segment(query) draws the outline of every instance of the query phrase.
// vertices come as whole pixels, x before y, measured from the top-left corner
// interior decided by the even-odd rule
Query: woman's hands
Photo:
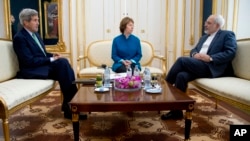
[[[132,61],[128,60],[123,60],[122,63],[127,67],[131,65],[132,63]]]

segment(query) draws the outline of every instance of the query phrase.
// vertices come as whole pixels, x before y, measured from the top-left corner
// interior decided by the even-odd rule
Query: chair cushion
[[[88,46],[87,53],[88,58],[90,63],[95,66],[101,66],[101,64],[105,64],[112,67],[113,61],[111,58],[112,42],[111,40],[107,40],[105,41],[97,41],[92,43]],[[142,54],[143,56],[140,61],[141,65],[143,66],[148,65],[152,62],[154,54],[154,51],[152,46],[149,42],[143,41],[141,41]]]
[[[103,68],[93,67],[86,67],[88,68],[84,68],[80,70],[79,74],[81,75],[92,76],[98,74],[103,74],[104,73],[104,69]]]
[[[97,67],[103,65],[101,64],[105,64],[108,66],[112,66],[113,62],[113,61],[111,58],[112,41],[110,40],[105,40],[103,41],[99,41],[93,42],[89,45],[87,49],[87,53],[84,55],[88,57],[89,64],[90,65],[85,68],[82,68],[78,73],[79,76],[82,77],[92,77],[99,73],[102,74],[104,73],[104,70],[100,68]],[[154,73],[164,75],[164,73],[162,69],[156,67],[152,67],[151,64],[153,60],[155,55],[154,54],[153,46],[149,42],[143,41],[141,41],[142,53],[142,57],[140,61],[142,68],[141,74],[142,74],[146,66],[147,67],[150,69],[151,73]],[[115,73],[113,72],[112,72],[110,73]]]
[[[98,74],[104,74],[104,69],[103,68],[95,67],[86,67],[88,68],[84,68],[80,70],[79,74],[82,76],[96,76]],[[111,73],[116,73],[114,72],[110,69],[110,73],[113,74]]]
[[[214,79],[206,78],[202,78],[194,80],[194,83],[199,86],[211,92],[221,96],[236,100],[249,105],[250,103],[250,96],[249,98],[250,90],[250,81],[244,79],[233,77],[221,77],[219,78],[212,78]]]
[[[10,109],[22,103],[39,95],[47,91],[53,87],[54,85],[54,80],[45,80],[27,79],[13,79],[8,81],[2,82],[0,84],[0,98],[3,98],[7,105],[8,109]]]
[[[89,68],[85,68],[81,70],[80,70],[79,74],[82,76],[96,76],[96,74],[104,74],[104,69],[97,67],[87,67]],[[161,69],[154,67],[147,67],[148,68],[150,69],[151,74],[159,74],[163,75],[163,71]],[[140,73],[142,74],[146,67],[144,67],[142,67],[142,69]],[[114,73],[116,72],[113,72],[111,69],[111,74]]]

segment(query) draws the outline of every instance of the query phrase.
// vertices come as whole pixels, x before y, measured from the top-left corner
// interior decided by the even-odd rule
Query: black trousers
[[[55,80],[56,80],[59,82],[60,88],[62,92],[63,96],[62,110],[65,112],[70,112],[70,109],[68,103],[73,98],[77,91],[77,87],[76,84],[72,84],[73,81],[75,81],[75,76],[74,72],[69,63],[67,59],[63,58],[56,60],[50,64],[49,78]]]
[[[123,64],[121,64],[123,65],[116,69],[118,70],[114,71],[117,73],[122,73],[127,71],[127,69],[125,65]],[[133,63],[131,64],[132,74],[134,72],[135,64]]]
[[[211,78],[212,76],[212,75],[209,68],[207,63],[197,59],[189,57],[181,57],[177,59],[177,60],[173,65],[168,74],[166,78],[166,81],[172,84],[173,84],[179,89],[184,92],[186,92],[188,86],[188,82],[189,82],[197,78]]]

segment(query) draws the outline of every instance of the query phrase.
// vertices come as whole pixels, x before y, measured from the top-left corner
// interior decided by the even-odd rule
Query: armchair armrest
[[[86,56],[82,56],[82,55],[78,57],[77,60],[78,62],[86,58]]]
[[[161,62],[161,67],[163,72],[163,76],[165,79],[166,75],[166,72],[167,74],[166,69],[166,58],[164,56],[160,55],[154,55],[154,58],[159,59]]]
[[[164,56],[160,55],[154,55],[154,58],[161,59],[159,60],[166,61],[166,58]]]
[[[78,57],[77,60],[77,75],[79,76],[80,71],[82,68],[86,68],[86,64],[87,56],[84,56],[82,55]]]

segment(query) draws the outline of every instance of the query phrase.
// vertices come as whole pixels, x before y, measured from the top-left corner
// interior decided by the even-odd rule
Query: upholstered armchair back
[[[153,47],[151,43],[145,41],[141,41],[142,57],[140,62],[141,64],[141,66],[147,66],[151,65],[152,62],[154,57],[154,51]]]
[[[101,66],[102,64],[106,64],[108,66],[112,66],[113,62],[113,60],[111,58],[111,52],[112,44],[110,40],[105,40],[103,41],[98,41],[92,42],[88,47],[85,56],[88,56],[88,59],[90,66]]]
[[[95,77],[97,73],[98,74],[103,74],[104,70],[99,67],[103,64],[104,64],[110,67],[112,66],[113,62],[111,58],[112,42],[112,40],[100,40],[102,41],[97,41],[93,42],[89,45],[85,51],[85,52],[84,56],[79,56],[78,59],[78,69],[77,71],[78,77],[82,78],[91,77]],[[166,61],[165,57],[156,55],[154,53],[153,45],[146,41],[141,41],[142,55],[141,61],[140,61],[142,68],[141,74],[147,66],[150,69],[151,73],[162,74],[160,75],[165,76],[166,72]],[[153,59],[159,59],[162,65],[161,68],[153,67],[151,66],[153,61]],[[113,72],[111,71],[111,73],[115,73]]]
[[[0,82],[8,80],[16,76],[17,71],[19,70],[18,61],[16,55],[12,46],[12,41],[10,40],[5,40],[1,39],[0,42],[0,75]]]
[[[234,73],[236,76],[245,79],[250,80],[250,64],[249,59],[250,61],[250,54],[249,56],[250,50],[250,39],[242,39],[237,41],[237,50],[236,55],[233,61],[232,66],[233,64]]]
[[[88,61],[90,62],[90,66],[102,66],[100,65],[105,64],[108,66],[112,66],[113,62],[113,61],[111,58],[112,41],[110,40],[106,40],[102,41],[97,41],[93,42],[89,45],[87,49],[86,56],[88,56]],[[141,41],[142,54],[143,56],[140,62],[142,66],[145,66],[150,65],[153,59],[154,55],[154,51],[152,46],[149,42],[143,41]]]

